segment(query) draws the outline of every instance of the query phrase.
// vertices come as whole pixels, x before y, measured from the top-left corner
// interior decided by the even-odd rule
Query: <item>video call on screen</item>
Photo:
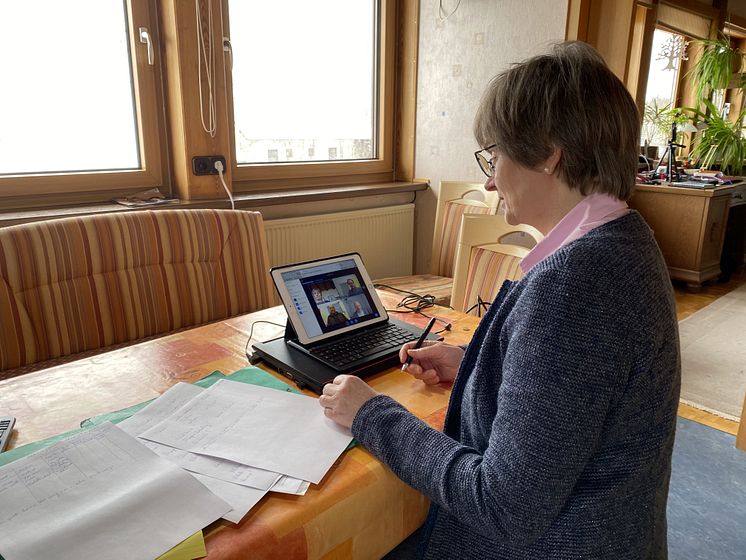
[[[321,330],[325,333],[378,317],[378,313],[371,302],[365,286],[358,272],[356,267],[352,267],[302,279],[301,283],[310,303]]]

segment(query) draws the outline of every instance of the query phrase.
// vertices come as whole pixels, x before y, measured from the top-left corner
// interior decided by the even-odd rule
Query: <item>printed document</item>
[[[170,417],[141,434],[142,438],[195,453],[213,456],[302,479],[317,484],[351,441],[351,433],[325,417],[315,398],[227,380],[221,380],[191,400]]]
[[[140,440],[148,447],[162,457],[193,473],[203,474],[210,477],[254,488],[287,494],[304,495],[308,487],[308,482],[273,472],[259,469],[231,461],[200,455],[151,441]],[[203,391],[203,388],[187,383],[177,383],[143,409],[116,425],[132,436],[138,436],[150,427],[166,419]]]
[[[231,506],[213,494],[190,474],[153,453],[136,439],[110,423],[105,423],[0,468],[0,552],[6,560],[28,560],[44,558],[87,560],[154,559],[231,510]]]
[[[162,457],[193,473],[198,473],[230,482],[263,490],[268,490],[277,482],[281,475],[277,473],[255,468],[230,461],[193,453],[149,441],[142,440],[148,447]],[[119,427],[131,435],[138,436],[143,432],[172,415],[191,400],[205,390],[198,386],[185,383],[177,383],[140,411],[119,423]]]

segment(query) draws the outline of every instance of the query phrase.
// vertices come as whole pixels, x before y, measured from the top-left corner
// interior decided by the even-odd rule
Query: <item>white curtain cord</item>
[[[448,15],[445,15],[445,11],[443,7],[443,0],[439,0],[439,5],[438,16],[440,21],[444,21],[451,17],[458,9],[462,0],[458,0],[455,7],[453,9]]]
[[[208,14],[208,29],[207,46],[205,42],[205,38],[202,29],[202,21],[200,7],[200,0],[195,0],[195,7],[197,30],[198,85],[199,91],[200,115],[203,128],[211,137],[215,137],[217,128],[216,115],[216,99],[214,94],[215,80],[215,57],[212,0],[205,0]],[[207,123],[205,119],[205,112],[202,81],[202,68],[204,62],[208,94]]]

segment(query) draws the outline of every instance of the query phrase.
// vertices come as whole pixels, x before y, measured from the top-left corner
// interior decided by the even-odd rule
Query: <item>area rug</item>
[[[746,391],[746,283],[723,296],[679,323],[682,365],[682,378],[681,401],[693,406],[736,421],[740,418]]]
[[[682,418],[678,418],[674,448],[668,505],[668,532],[669,560],[744,560],[746,556],[746,452],[735,448],[735,436],[708,427]]]

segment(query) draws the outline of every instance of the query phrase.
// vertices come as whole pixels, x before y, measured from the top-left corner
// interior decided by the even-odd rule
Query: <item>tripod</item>
[[[684,145],[676,143],[677,129],[677,125],[674,121],[672,125],[671,139],[670,137],[667,142],[667,147],[659,161],[659,165],[664,159],[667,153],[668,155],[666,173],[668,183],[674,182],[674,178],[673,173],[676,172],[676,179],[678,179],[678,171],[675,164],[676,152],[676,148],[683,148],[686,146]]]

